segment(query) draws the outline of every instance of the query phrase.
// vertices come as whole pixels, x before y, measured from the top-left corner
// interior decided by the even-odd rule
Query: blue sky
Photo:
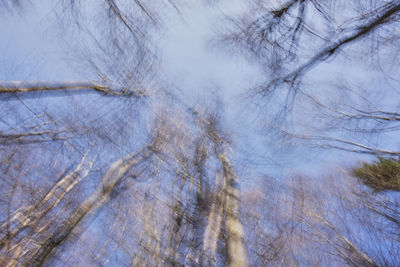
[[[160,63],[157,75],[161,82],[178,89],[179,97],[190,103],[202,105],[211,97],[219,97],[223,104],[224,112],[224,122],[227,128],[233,132],[238,150],[246,155],[255,154],[254,159],[260,166],[260,170],[275,174],[290,173],[296,170],[314,174],[326,164],[330,164],[335,161],[348,163],[362,157],[332,150],[323,152],[315,149],[311,151],[309,147],[295,146],[285,148],[281,151],[277,151],[279,145],[272,147],[266,142],[260,130],[264,121],[263,110],[258,111],[245,95],[247,90],[265,78],[259,68],[239,55],[230,53],[221,46],[212,42],[216,32],[222,24],[221,16],[239,13],[243,8],[241,0],[210,7],[199,2],[189,3],[181,7],[181,16],[173,12],[167,16],[166,23],[163,28],[164,32],[155,39],[160,50]],[[7,14],[0,17],[0,80],[41,80],[45,81],[86,80],[88,75],[71,65],[71,52],[66,50],[65,40],[54,29],[56,22],[54,7],[58,2],[43,0],[32,5],[28,5],[19,13]],[[331,77],[331,70],[336,68],[334,64],[328,64],[312,71],[312,80],[319,79],[323,81]],[[345,71],[360,80],[365,78],[368,71],[363,71],[357,63],[344,62],[348,67]],[[385,141],[391,146],[399,143],[389,135]],[[58,98],[50,101],[63,102]],[[389,97],[386,101],[394,100]],[[342,160],[345,154],[346,160]],[[316,167],[316,161],[320,167]]]
[[[179,98],[189,106],[216,106],[221,109],[223,127],[232,137],[239,175],[242,188],[247,189],[256,186],[264,176],[260,172],[276,179],[291,178],[303,174],[320,180],[314,185],[327,186],[324,180],[333,173],[337,175],[338,169],[351,167],[361,160],[368,159],[372,157],[335,150],[322,150],[303,142],[294,141],[285,143],[272,139],[264,133],[269,129],[264,127],[270,113],[279,104],[258,106],[247,94],[248,89],[265,80],[265,74],[259,66],[238,54],[234,54],[222,44],[216,44],[214,38],[223,23],[223,16],[241,12],[244,1],[235,0],[211,7],[199,1],[183,5],[180,10],[181,15],[171,9],[160,32],[154,36],[154,41],[159,49],[155,84],[173,91]],[[47,81],[91,80],[91,71],[84,71],[85,66],[76,67],[79,59],[74,59],[73,51],[69,50],[68,38],[58,31],[54,8],[58,1],[41,0],[32,5],[25,6],[21,13],[17,12],[0,16],[0,80],[11,80],[28,81],[32,80]],[[304,80],[308,89],[324,101],[351,105],[353,100],[334,92],[341,82],[353,86],[364,85],[365,96],[371,96],[381,108],[398,109],[400,96],[390,93],[384,94],[389,85],[398,83],[388,80],[379,71],[374,72],[363,66],[364,58],[352,58],[343,57],[322,64],[311,71]],[[119,100],[103,97],[95,94],[70,97],[59,96],[49,96],[42,99],[26,99],[19,107],[13,107],[13,103],[20,103],[14,99],[5,104],[0,101],[0,108],[20,109],[16,116],[32,116],[31,111],[39,111],[50,110],[56,114],[65,114],[68,118],[68,112],[76,112],[72,119],[81,119],[83,124],[89,120],[104,119],[99,125],[106,125],[106,131],[113,131],[113,114],[124,108]],[[123,140],[115,147],[98,147],[101,153],[97,164],[104,166],[145,142],[145,133],[140,137],[140,127],[150,127],[148,122],[132,120],[122,126],[133,130],[132,140]],[[315,133],[310,125],[316,128],[325,122],[307,102],[305,98],[300,98],[295,110],[296,126],[306,132]],[[330,131],[339,136],[362,139],[399,151],[399,136],[397,132],[373,136],[362,133],[351,135],[340,127]],[[100,215],[86,234],[90,236],[99,232],[98,223],[105,218]],[[125,123],[130,119],[123,113],[119,113]],[[85,116],[91,113],[94,106],[98,116]],[[13,120],[8,110],[3,112],[9,116],[3,120]],[[86,42],[77,38],[70,43]],[[111,136],[116,136],[114,132],[106,132]],[[221,102],[212,104],[217,99]],[[89,105],[88,101],[97,105]],[[81,37],[77,34],[70,36]],[[393,75],[398,71],[392,70]],[[146,120],[146,115],[141,119]]]

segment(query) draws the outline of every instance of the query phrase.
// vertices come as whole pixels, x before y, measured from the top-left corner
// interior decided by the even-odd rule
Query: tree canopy
[[[354,169],[353,174],[358,177],[366,184],[373,188],[377,191],[388,190],[393,190],[400,191],[400,160],[395,158],[386,158],[378,157],[378,160],[371,163],[363,163],[362,166]]]

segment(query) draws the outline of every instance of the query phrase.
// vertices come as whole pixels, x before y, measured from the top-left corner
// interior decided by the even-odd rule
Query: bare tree
[[[94,4],[89,1],[59,1],[52,6],[52,11],[55,15],[52,31],[56,34],[61,45],[65,47],[73,67],[82,71],[89,78],[85,80],[59,81],[28,81],[24,80],[16,81],[0,81],[0,94],[15,94],[45,92],[50,93],[59,91],[82,92],[92,91],[111,96],[124,96],[134,98],[142,98],[149,95],[149,88],[155,87],[153,69],[158,49],[152,40],[154,32],[162,27],[161,13],[177,8],[173,1],[162,1],[144,2],[140,1],[124,2],[109,0],[104,0]],[[18,6],[22,8],[26,5],[30,6],[27,1],[10,1],[13,3],[4,3],[5,7]],[[97,21],[96,26],[88,21]]]
[[[394,195],[372,194],[358,180],[346,175],[333,173],[332,185],[300,178],[285,182],[262,176],[255,189],[251,185],[241,192],[240,181],[256,179],[254,166],[245,166],[233,152],[235,146],[218,108],[194,108],[182,101],[168,89],[158,85],[156,72],[157,46],[152,39],[153,30],[163,27],[161,14],[166,6],[176,11],[177,6],[171,1],[120,1],[104,0],[94,4],[87,1],[62,1],[57,3],[57,27],[73,51],[71,55],[90,78],[86,81],[0,81],[0,108],[5,116],[0,117],[0,266],[108,265],[135,266],[335,266],[395,266],[399,264],[399,206]],[[356,138],[358,133],[394,132],[398,131],[399,111],[388,109],[371,100],[354,85],[338,84],[335,93],[327,97],[307,85],[307,76],[336,55],[340,58],[344,50],[354,56],[359,54],[349,50],[353,45],[364,49],[366,44],[373,44],[374,51],[395,51],[397,32],[389,32],[397,23],[399,4],[397,0],[374,4],[352,0],[350,13],[337,14],[334,0],[323,4],[310,0],[295,0],[270,6],[268,1],[254,1],[257,19],[246,17],[235,24],[240,28],[224,40],[232,41],[267,68],[268,82],[254,91],[258,95],[274,94],[280,101],[271,103],[271,110],[288,121],[275,126],[286,136],[309,140],[320,146],[370,154],[399,155],[396,149],[380,148],[371,143],[359,142]],[[290,117],[304,123],[288,124]],[[84,24],[97,18],[98,25]],[[343,135],[348,132],[355,133],[347,139]],[[77,35],[85,41],[75,43]],[[354,100],[358,107],[349,105]],[[304,120],[308,112],[313,115]],[[14,1],[23,6],[24,1]],[[297,107],[299,101],[305,105]]]
[[[219,128],[216,116],[198,111],[191,113],[169,111],[165,108],[156,115],[152,129],[147,135],[148,142],[137,148],[137,152],[129,152],[111,163],[110,152],[106,152],[108,145],[112,149],[120,148],[114,132],[107,133],[107,127],[101,127],[98,132],[94,131],[91,139],[93,143],[87,144],[87,136],[79,138],[82,128],[78,127],[74,134],[63,140],[51,140],[47,142],[26,142],[22,145],[16,139],[4,152],[9,158],[2,163],[4,193],[2,199],[5,204],[1,211],[4,217],[0,239],[2,264],[6,266],[39,266],[50,263],[58,264],[72,251],[71,244],[84,248],[77,240],[98,214],[113,214],[111,226],[100,239],[103,245],[99,247],[87,246],[93,249],[90,261],[100,263],[117,260],[109,259],[108,248],[127,257],[122,262],[139,265],[188,264],[228,264],[232,266],[244,266],[248,264],[247,250],[245,244],[245,237],[239,209],[240,201],[238,182],[231,159],[229,143]],[[29,180],[29,176],[22,173],[35,170],[29,158],[24,158],[23,154],[28,152],[34,154],[43,149],[51,154],[57,155],[50,147],[59,141],[62,149],[75,149],[72,144],[88,147],[71,168],[62,170],[62,164],[56,164],[58,158],[53,156],[54,166],[48,173],[57,177],[36,185],[40,192],[32,188],[32,198],[23,199],[22,195],[29,191],[29,186],[34,186],[35,179]],[[140,192],[140,181],[144,181],[149,188],[140,196],[135,196],[134,192]],[[19,176],[17,182],[11,183],[11,175]],[[142,204],[131,207],[140,198]],[[23,166],[17,168],[12,165],[17,162]],[[154,220],[159,212],[164,216]],[[50,164],[43,162],[43,167],[48,168]],[[18,153],[25,160],[17,160]],[[132,229],[127,228],[127,224],[136,226]],[[104,217],[100,224],[107,222]],[[73,156],[68,152],[67,157]]]
[[[378,135],[383,134],[394,136],[399,130],[399,106],[390,100],[399,97],[398,68],[398,28],[400,9],[400,1],[332,1],[295,0],[291,1],[255,1],[248,4],[249,12],[240,18],[231,18],[231,31],[219,38],[224,42],[228,42],[259,63],[265,74],[265,83],[253,89],[251,94],[255,96],[254,100],[262,105],[274,119],[269,120],[274,128],[286,137],[310,141],[323,148],[332,148],[361,153],[387,155],[399,155],[398,149],[372,142],[365,137],[366,133]],[[364,72],[364,79],[356,77]]]
[[[356,179],[347,173],[338,171],[334,171],[329,175],[320,180],[300,176],[284,181],[264,176],[258,188],[243,192],[242,205],[246,211],[243,223],[249,234],[248,239],[248,247],[252,265],[275,266],[279,265],[298,266],[310,265],[329,266],[397,266],[399,262],[398,248],[400,243],[398,239],[399,231],[398,225],[394,219],[398,214],[398,200],[396,195],[373,194]]]

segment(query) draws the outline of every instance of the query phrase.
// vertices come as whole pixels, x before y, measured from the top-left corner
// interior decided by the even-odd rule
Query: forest
[[[146,0],[0,0],[0,266],[232,266],[338,266],[397,267],[400,263],[400,0],[251,0]]]

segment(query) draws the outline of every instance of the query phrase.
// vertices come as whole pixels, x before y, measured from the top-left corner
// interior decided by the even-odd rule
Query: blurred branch
[[[334,117],[337,119],[343,119],[348,118],[346,119],[367,120],[371,120],[386,121],[393,122],[400,121],[400,113],[396,112],[390,112],[378,109],[377,107],[374,107],[375,110],[369,110],[371,111],[363,110],[357,108],[353,108],[354,112],[355,111],[359,113],[352,113],[333,108],[325,104],[324,104],[315,97],[310,94],[301,91],[301,93],[311,100],[314,103],[318,106],[322,108],[336,113],[342,117]]]
[[[67,90],[68,91],[91,90],[107,95],[114,96],[123,96],[130,97],[137,96],[139,97],[147,95],[142,91],[136,89],[132,90],[128,88],[114,88],[94,82],[87,82],[71,81],[54,83],[48,82],[43,82],[33,81],[29,82],[21,81],[0,81],[0,94],[21,93],[34,92],[57,91]]]
[[[352,152],[365,154],[378,155],[384,155],[399,156],[400,152],[376,148],[352,141],[344,139],[327,136],[309,135],[300,135],[290,132],[286,130],[281,130],[283,134],[298,139],[308,140],[312,142],[322,148],[332,148]],[[344,144],[342,145],[335,145],[334,143]],[[323,141],[327,141],[324,144]],[[349,146],[343,146],[347,144]]]
[[[294,84],[312,68],[318,64],[326,60],[335,54],[338,50],[355,41],[357,41],[369,34],[392,19],[396,15],[400,12],[400,1],[393,1],[383,5],[380,10],[376,10],[378,14],[365,22],[364,16],[358,20],[364,22],[357,27],[355,29],[353,33],[345,36],[340,37],[335,41],[328,45],[318,52],[305,63],[290,73],[282,77],[273,80],[266,85],[263,90],[270,90],[272,88],[279,86],[283,83]]]
[[[0,131],[0,145],[23,144],[38,143],[42,142],[55,141],[65,140],[71,137],[61,136],[61,133],[57,131],[45,130],[47,131],[29,132],[21,133],[9,134],[1,133]],[[34,137],[36,137],[41,137],[38,139]]]
[[[129,154],[114,162],[107,171],[92,194],[86,198],[70,216],[64,221],[59,223],[56,229],[42,237],[42,230],[36,228],[33,235],[26,237],[9,249],[7,247],[7,254],[13,251],[13,255],[9,262],[19,262],[23,265],[29,264],[31,266],[41,266],[47,258],[53,251],[56,248],[68,238],[71,233],[86,216],[103,206],[109,199],[111,194],[114,189],[122,180],[131,168],[138,165],[149,157],[151,150],[146,147],[138,152],[133,154]],[[72,189],[77,180],[72,173],[61,180],[47,195],[43,200],[51,208],[55,206],[60,200],[58,197],[54,198],[53,196],[56,192],[62,196]],[[83,175],[88,175],[87,169]],[[30,219],[23,224],[30,223]],[[91,169],[93,162],[89,164]],[[78,164],[77,170],[81,169]],[[30,244],[33,240],[35,245]],[[43,212],[49,211],[46,208]]]
[[[2,248],[6,242],[10,242],[19,232],[30,226],[37,225],[40,220],[51,210],[55,208],[59,202],[63,200],[67,193],[73,189],[78,183],[88,176],[89,173],[93,166],[95,159],[88,163],[86,161],[90,148],[82,157],[81,161],[73,171],[61,178],[39,202],[26,208],[22,207],[17,210],[2,226],[5,232],[0,235],[0,248]]]
[[[314,225],[306,220],[304,217],[299,219],[308,226],[315,230],[319,236],[320,236],[333,247],[339,253],[340,257],[342,257],[351,265],[356,267],[360,266],[373,267],[379,267],[379,265],[373,261],[370,257],[358,249],[356,245],[354,244],[347,238],[342,234],[330,223],[319,214],[312,210],[308,210],[312,217],[316,218],[320,222],[324,225],[328,227],[334,234],[337,239],[330,237],[331,235],[324,234],[323,232]]]

